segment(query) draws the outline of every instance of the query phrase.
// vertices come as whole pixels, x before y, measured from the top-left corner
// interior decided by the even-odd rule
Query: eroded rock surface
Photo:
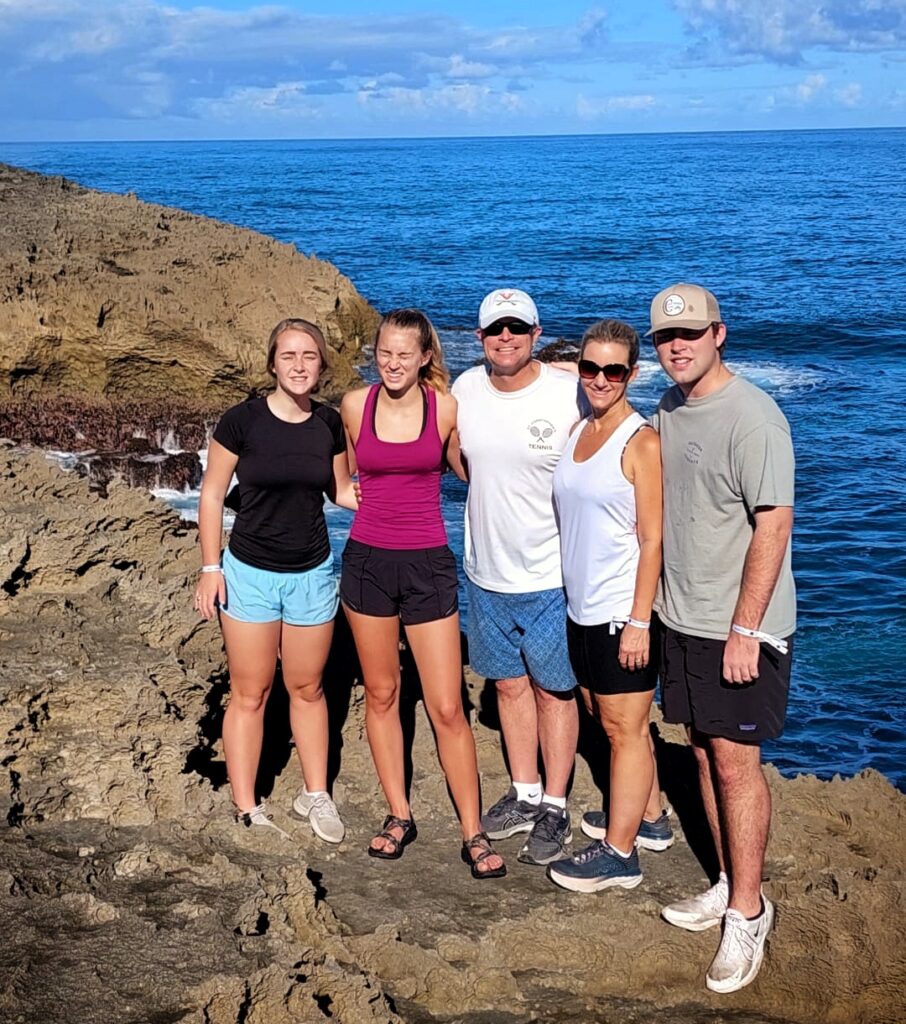
[[[255,232],[125,196],[102,193],[58,177],[47,177],[0,163],[0,399],[61,396],[153,403],[196,402],[221,410],[268,382],[263,361],[270,328],[287,315],[314,320],[323,330],[333,354],[331,368],[322,379],[323,394],[336,398],[358,379],[354,366],[363,342],[369,341],[378,316],[336,267]]]
[[[500,882],[474,882],[458,856],[459,838],[410,665],[403,714],[412,739],[413,809],[421,834],[399,863],[373,861],[363,851],[385,813],[365,742],[361,695],[348,635],[341,628],[327,678],[339,773],[333,788],[350,830],[343,845],[328,848],[288,812],[300,779],[276,688],[268,725],[262,785],[277,823],[293,838],[244,831],[232,822],[218,737],[227,687],[218,627],[197,621],[189,607],[197,557],[195,532],[159,503],[117,484],[104,499],[35,454],[0,451],[0,500],[5,528],[0,547],[0,735],[2,739],[2,810],[10,825],[0,835],[0,1018],[49,1024],[188,1021],[197,1024],[402,1021],[489,1024],[712,1021],[893,1024],[906,1018],[906,944],[902,931],[906,798],[873,771],[848,781],[786,780],[768,770],[776,810],[765,884],[779,911],[766,965],[753,985],[729,997],[711,996],[702,984],[718,935],[684,933],[661,922],[658,908],[704,884],[707,856],[690,752],[668,726],[657,726],[662,781],[676,812],[678,844],[661,855],[643,851],[644,883],[635,890],[582,896],[553,888],[541,870],[516,862],[519,839],[500,844],[511,873]],[[486,800],[506,785],[491,690],[471,675],[468,680]],[[607,770],[600,736],[586,728],[571,801],[574,817],[602,800],[595,782]]]

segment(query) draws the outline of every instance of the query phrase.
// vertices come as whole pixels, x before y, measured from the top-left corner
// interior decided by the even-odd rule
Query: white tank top
[[[569,615],[576,624],[587,626],[609,623],[624,623],[631,613],[640,552],[637,530],[637,516],[634,489],[622,471],[622,455],[629,440],[647,421],[637,413],[632,413],[590,459],[580,463],[574,462],[574,451],[584,425],[577,427],[570,438],[554,473],[553,492],[560,530],[562,567]]]

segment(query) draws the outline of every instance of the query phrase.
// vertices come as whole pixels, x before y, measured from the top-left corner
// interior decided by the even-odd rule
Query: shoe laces
[[[333,801],[327,793],[321,793],[314,797],[311,806],[311,812],[315,812],[319,814],[334,817],[338,817],[338,811]]]
[[[734,964],[741,960],[748,962],[754,958],[757,942],[756,937],[748,927],[750,923],[741,915],[734,912],[728,912],[724,919],[724,932],[716,960],[722,964]]]
[[[547,808],[536,821],[532,834],[536,838],[551,841],[559,841],[558,833],[563,830],[562,823],[566,813],[556,808]]]
[[[607,848],[602,841],[596,840],[583,850],[573,855],[572,859],[575,864],[584,864],[601,856],[605,853]]]

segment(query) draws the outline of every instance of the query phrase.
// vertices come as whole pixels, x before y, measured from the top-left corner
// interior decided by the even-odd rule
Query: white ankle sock
[[[307,788],[303,790],[306,796],[311,797],[322,795],[328,795],[326,791],[308,791]]]
[[[628,859],[631,855],[632,851],[626,852],[619,849],[612,844],[608,842],[607,845],[610,850],[621,858],[624,859]]]
[[[542,787],[540,781],[532,782],[518,782],[514,780],[512,784],[516,792],[517,800],[535,805],[540,804],[542,797]]]
[[[567,801],[566,802],[566,797],[555,797],[545,793],[542,798],[542,802],[552,805],[565,810]]]

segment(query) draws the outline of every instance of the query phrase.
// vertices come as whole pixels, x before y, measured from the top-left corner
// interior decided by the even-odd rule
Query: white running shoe
[[[674,925],[690,931],[702,931],[719,924],[727,911],[729,896],[728,880],[726,874],[721,872],[718,881],[705,892],[662,908],[661,915],[665,920]]]
[[[757,975],[764,957],[765,943],[774,921],[774,906],[767,898],[762,897],[764,909],[761,915],[754,920],[749,920],[733,909],[726,910],[721,944],[706,976],[706,985],[709,990],[722,994],[736,991],[751,983]]]
[[[336,805],[327,793],[322,791],[310,794],[303,790],[294,800],[293,809],[298,816],[308,819],[314,834],[325,842],[337,844],[341,842],[345,835],[345,827],[339,815]]]
[[[278,833],[283,839],[291,840],[290,835],[275,824],[267,812],[265,803],[263,801],[247,812],[236,811],[235,821],[246,828],[268,828]]]

